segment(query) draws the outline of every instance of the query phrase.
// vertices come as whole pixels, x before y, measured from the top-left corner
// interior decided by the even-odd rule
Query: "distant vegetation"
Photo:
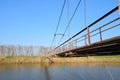
[[[49,49],[48,47],[40,46],[24,46],[16,45],[18,46],[8,45],[9,46],[4,45],[0,45],[0,56],[38,56],[43,55],[47,53],[48,53]]]

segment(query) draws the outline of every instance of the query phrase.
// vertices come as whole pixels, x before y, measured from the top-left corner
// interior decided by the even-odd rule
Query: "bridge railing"
[[[94,40],[92,38],[91,42],[91,44],[97,42],[104,40],[103,37],[104,39],[103,35],[107,36],[106,35],[105,31],[106,32],[107,32],[113,29],[114,28],[120,29],[120,18],[118,15],[117,18],[115,18],[111,20],[110,19],[109,23],[107,19],[107,23],[103,21],[105,23],[101,24],[98,24],[103,26],[94,25],[98,23],[99,23],[99,22],[112,14],[114,14],[117,9],[118,11],[118,7],[117,7],[115,8],[100,18],[85,28],[70,38],[62,44],[54,49],[52,53],[54,53],[51,55],[53,55],[65,52],[65,51],[69,51],[80,47],[83,46],[90,45],[88,42],[88,37],[89,39],[87,31],[88,27],[90,31],[89,33],[90,35],[90,40],[91,38],[95,37],[96,38],[93,38],[98,40]],[[95,26],[97,27],[92,30],[91,28],[95,27]],[[92,40],[94,41],[93,43]],[[111,35],[110,33],[109,35]]]
[[[87,39],[88,39],[87,33],[81,36],[81,37],[79,37],[73,40],[72,41],[65,44],[57,49],[56,50],[57,53],[61,53],[67,51],[67,50],[75,49],[83,45],[87,46],[86,45],[89,45],[87,44]],[[104,32],[108,31],[114,28],[120,27],[120,23],[116,24],[115,25],[111,26],[108,27],[107,25],[113,24],[111,24],[119,20],[120,18],[117,18],[91,31],[90,34],[92,34],[92,35],[90,35],[90,37],[93,37],[98,35],[99,37],[98,37],[99,38],[99,41],[102,41],[103,39]],[[80,45],[80,42],[83,42],[84,44]],[[106,29],[105,27],[107,27]],[[96,32],[96,31],[98,31]],[[104,28],[105,28],[105,29]]]

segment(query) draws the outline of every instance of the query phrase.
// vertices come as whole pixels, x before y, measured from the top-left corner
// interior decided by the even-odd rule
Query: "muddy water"
[[[75,64],[71,63],[73,64],[0,64],[0,80],[120,80],[120,63],[108,64],[109,63],[99,64],[91,63],[87,64],[89,63],[81,64]]]

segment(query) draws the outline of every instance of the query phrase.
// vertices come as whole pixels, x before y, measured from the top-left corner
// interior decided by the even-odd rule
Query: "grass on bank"
[[[113,56],[96,56],[82,57],[58,57],[52,58],[53,61],[58,63],[61,62],[59,63],[64,62],[62,63],[66,62],[68,63],[71,62],[78,62],[76,63],[81,62],[120,62],[120,55],[115,55]],[[38,63],[49,62],[48,58],[40,56],[0,56],[0,63]]]
[[[106,56],[91,56],[89,57],[100,58],[120,58],[120,55],[112,55],[108,56],[104,55]]]
[[[41,58],[43,56],[5,56],[6,59],[10,59],[17,58],[29,58],[33,59],[37,58]]]
[[[41,56],[0,56],[0,63],[40,63],[42,58]]]
[[[28,60],[33,59],[31,60],[36,59],[46,58],[42,56],[0,56],[0,60],[3,59],[30,59]],[[63,59],[68,58],[120,58],[120,55],[111,55],[109,56],[96,56],[82,57],[54,57],[57,58]]]
[[[46,56],[0,56],[1,59],[3,57],[7,59],[18,58],[32,58],[30,59],[34,58],[32,59],[38,58],[42,58]],[[120,58],[120,55],[104,55],[106,56],[103,55],[101,56],[90,56],[88,57],[101,58]],[[55,57],[58,58],[74,58],[72,57]],[[85,58],[83,57],[75,57],[78,58]],[[86,55],[85,57],[87,57]]]

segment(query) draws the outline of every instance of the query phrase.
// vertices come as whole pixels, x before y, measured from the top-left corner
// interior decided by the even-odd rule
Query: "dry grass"
[[[91,63],[95,63],[100,62],[98,63],[111,62],[119,62],[120,64],[120,56],[92,56],[90,57],[66,57],[52,58],[52,60],[56,63],[89,63],[87,62]],[[34,56],[17,56],[11,57],[13,56],[9,56],[3,57],[5,56],[0,56],[0,63],[16,63],[20,64],[25,63],[49,63],[49,61],[46,57]]]

